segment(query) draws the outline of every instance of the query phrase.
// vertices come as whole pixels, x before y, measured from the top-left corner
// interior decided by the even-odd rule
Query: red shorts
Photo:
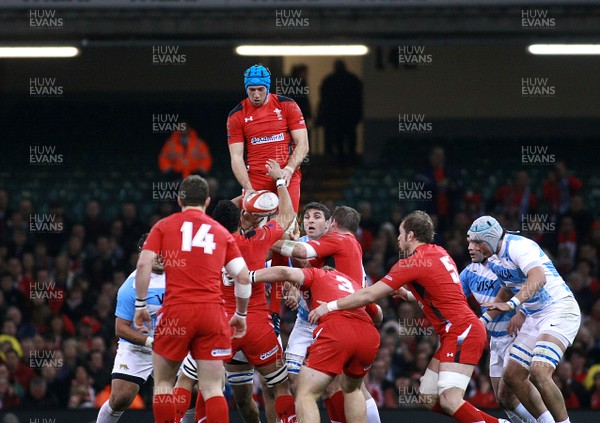
[[[261,367],[272,363],[279,359],[283,359],[282,349],[276,336],[272,322],[268,312],[260,316],[248,316],[247,321],[247,330],[246,335],[242,338],[232,340],[232,354],[234,355],[241,350],[247,358],[249,363],[256,367]]]
[[[231,356],[231,331],[229,325],[229,320],[226,315],[223,305],[219,304],[179,304],[163,306],[160,310],[155,332],[154,352],[172,361],[181,362],[186,356],[189,351],[194,359],[207,360],[229,360]]]
[[[440,346],[433,356],[441,362],[450,362],[473,365],[477,365],[487,344],[487,334],[484,325],[477,319],[455,328],[451,327],[450,331],[440,334]]]
[[[367,374],[375,359],[380,343],[380,334],[373,324],[359,319],[342,316],[332,316],[317,327],[313,333],[314,341],[307,351],[305,366],[333,377],[342,373],[353,378],[362,378]]]
[[[276,182],[268,175],[252,173],[248,176],[254,190],[268,190],[276,194],[277,194]],[[299,206],[300,196],[301,172],[295,172],[292,176],[288,189],[294,210],[297,214]]]

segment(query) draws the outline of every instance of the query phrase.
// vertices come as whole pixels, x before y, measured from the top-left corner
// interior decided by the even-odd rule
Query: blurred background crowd
[[[174,201],[154,202],[141,208],[135,201],[111,202],[112,217],[107,217],[102,208],[109,205],[93,198],[81,203],[82,214],[71,213],[59,200],[46,206],[47,223],[37,214],[41,207],[32,197],[0,188],[0,408],[88,408],[100,406],[109,395],[111,369],[116,348],[114,308],[117,289],[135,267],[137,256],[137,240],[159,219],[177,210]],[[469,262],[466,246],[466,232],[473,219],[485,212],[496,215],[505,227],[519,230],[539,243],[548,253],[576,296],[584,316],[579,334],[554,375],[570,408],[600,408],[600,289],[598,260],[600,249],[600,216],[588,210],[585,182],[564,161],[558,160],[543,169],[547,173],[536,183],[531,183],[528,170],[514,169],[505,183],[488,186],[487,194],[466,189],[464,180],[448,165],[444,148],[433,145],[422,167],[411,170],[416,186],[400,185],[400,191],[418,186],[419,198],[411,203],[393,201],[387,216],[374,212],[374,202],[354,197],[324,201],[331,208],[343,203],[355,206],[362,216],[358,237],[363,248],[365,269],[371,281],[378,281],[398,258],[398,226],[404,214],[415,208],[427,209],[436,223],[436,242],[447,249],[461,271]],[[391,298],[380,302],[386,316],[381,328],[381,348],[369,376],[369,387],[380,408],[414,407],[419,378],[436,348],[437,337],[415,303],[395,302]],[[475,405],[484,408],[497,408],[488,375],[486,354],[475,372],[468,394]],[[284,344],[293,325],[295,314],[282,308],[282,332]],[[148,407],[151,390],[146,385],[133,407]],[[229,195],[219,191],[217,179],[210,177],[212,197],[216,200]],[[304,203],[313,200],[303,196]]]

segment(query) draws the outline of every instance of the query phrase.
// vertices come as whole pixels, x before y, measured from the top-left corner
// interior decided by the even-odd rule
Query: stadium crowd
[[[134,203],[123,203],[121,217],[110,221],[104,220],[100,203],[94,200],[87,202],[84,220],[75,221],[59,203],[52,204],[48,220],[37,214],[35,201],[27,198],[10,198],[6,190],[0,191],[0,409],[33,408],[76,408],[99,407],[109,395],[111,372],[116,346],[114,309],[117,290],[135,266],[138,256],[137,241],[157,220],[175,211],[175,203],[161,203],[154,214],[141,218]],[[419,174],[432,194],[429,200],[417,206],[428,211],[437,220],[436,242],[446,248],[461,270],[469,263],[466,234],[472,221],[485,212],[494,214],[504,227],[519,230],[539,243],[552,259],[574,293],[584,316],[579,334],[553,376],[563,392],[568,408],[600,408],[600,269],[598,265],[600,250],[600,217],[587,210],[583,183],[560,161],[550,168],[542,186],[531,186],[526,171],[517,171],[511,183],[499,187],[490,199],[462,192],[460,182],[448,171],[443,172],[432,153],[430,167]],[[437,336],[415,303],[401,302],[388,298],[380,302],[385,317],[380,329],[381,348],[369,375],[368,387],[379,407],[415,407],[419,381],[437,345]],[[368,202],[358,205],[362,218],[357,236],[363,248],[365,270],[370,281],[378,281],[398,259],[397,230],[402,217],[409,211],[398,205],[384,223],[373,218]],[[488,358],[484,356],[471,382],[468,397],[473,404],[482,408],[497,408],[487,373]],[[283,344],[293,325],[294,313],[285,309],[282,313]],[[151,391],[146,387],[133,407],[151,407]]]

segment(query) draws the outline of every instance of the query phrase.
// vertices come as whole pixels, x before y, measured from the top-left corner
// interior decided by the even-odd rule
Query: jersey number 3
[[[354,293],[355,291],[351,281],[346,278],[342,277],[343,276],[336,275],[336,280],[339,282],[338,287],[339,290],[351,293]]]
[[[204,224],[203,223],[192,239],[193,225],[191,221],[186,221],[181,225],[182,239],[182,243],[181,250],[187,252],[191,251],[193,247],[197,247],[204,248],[204,254],[212,254],[216,246],[214,239],[214,235],[208,232],[210,231],[212,225]]]
[[[452,263],[450,257],[447,255],[442,257],[441,256],[440,260],[443,264],[450,274],[454,283],[460,283],[460,279],[456,268]]]

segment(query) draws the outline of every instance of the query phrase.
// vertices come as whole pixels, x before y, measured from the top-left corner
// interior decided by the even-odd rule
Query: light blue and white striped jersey
[[[478,303],[489,302],[493,302],[502,287],[501,282],[496,275],[486,266],[480,263],[470,263],[460,274],[460,278],[465,295],[468,297],[472,294]],[[503,313],[498,316],[491,322],[486,327],[492,337],[508,336],[507,326],[510,320],[515,314],[515,310]],[[482,315],[488,309],[481,307]]]
[[[537,243],[525,237],[513,234],[507,234],[504,238],[500,252],[488,258],[488,266],[499,278],[504,286],[506,286],[515,294],[521,290],[527,278],[526,274],[533,268],[542,266],[546,279],[546,283],[535,295],[522,305],[523,311],[528,315],[541,311],[550,305],[563,298],[572,296],[571,290],[562,278],[549,258]]]
[[[135,310],[136,291],[135,286],[135,279],[137,270],[134,270],[123,283],[119,289],[117,295],[117,302],[115,316],[129,321],[133,321]],[[146,300],[149,313],[151,317],[151,330],[147,335],[153,337],[157,318],[157,314],[163,303],[165,291],[165,274],[159,275],[151,272],[151,276]],[[118,342],[131,343],[124,339],[120,338]],[[134,328],[133,322],[130,327]]]

